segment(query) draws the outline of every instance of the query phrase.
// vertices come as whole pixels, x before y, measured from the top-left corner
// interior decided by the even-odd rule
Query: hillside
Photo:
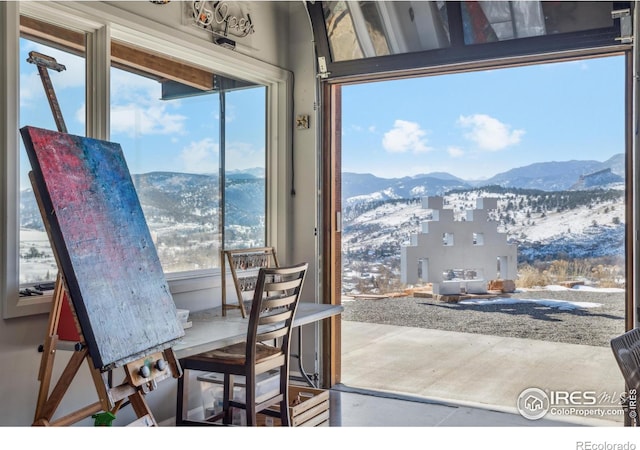
[[[540,198],[543,194],[534,191],[514,192],[504,191],[499,193],[478,189],[450,193],[444,196],[447,207],[454,210],[456,220],[462,220],[466,210],[474,208],[478,197],[498,197],[498,209],[489,215],[497,223],[498,231],[507,234],[509,241],[517,243],[520,262],[554,258],[564,255],[571,257],[590,257],[603,256],[620,257],[624,251],[624,194],[618,190],[565,192],[557,197],[567,198],[573,195],[577,199],[571,206],[550,208],[541,205]],[[421,208],[421,203],[416,200],[376,201],[348,206],[343,210],[343,246],[351,257],[358,255],[400,255],[399,247],[408,243],[411,233],[418,232],[420,223],[431,218],[430,210]],[[550,201],[556,201],[555,195],[546,194]]]
[[[368,174],[343,173],[343,266],[347,274],[388,272],[391,278],[398,278],[400,249],[430,216],[431,212],[420,207],[420,197],[442,195],[461,220],[466,209],[473,209],[478,196],[499,197],[498,209],[490,216],[511,241],[517,243],[520,262],[542,261],[562,257],[601,257],[620,259],[624,253],[624,159],[617,155],[602,163],[591,161],[548,162],[511,170],[483,182],[462,180],[447,173],[434,173],[387,180]],[[205,175],[163,172],[132,175],[146,217],[157,243],[161,259],[168,267],[180,258],[196,261],[211,257],[219,226],[218,203],[219,179],[217,174]],[[254,170],[228,174],[225,192],[226,216],[226,247],[262,241],[264,230],[264,171]],[[37,206],[31,190],[21,191],[20,215],[21,237],[21,282],[38,279],[55,268]],[[543,186],[532,190],[531,185]]]

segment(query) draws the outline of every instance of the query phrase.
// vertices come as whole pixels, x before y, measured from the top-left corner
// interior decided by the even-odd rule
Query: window
[[[121,144],[164,270],[166,274],[214,269],[219,269],[223,235],[226,249],[244,246],[263,246],[265,241],[265,89],[217,76],[210,72],[173,61],[147,63],[144,52],[114,41],[113,52],[118,55],[111,70],[111,140]],[[154,60],[163,56],[154,54]]]
[[[623,16],[612,17],[612,11],[631,10],[631,2],[571,1],[554,2],[546,1],[325,1],[307,3],[314,30],[314,35],[321,64],[320,68],[323,78],[334,79],[349,77],[372,80],[377,77],[387,79],[395,72],[432,69],[441,73],[443,67],[451,66],[451,70],[461,70],[460,64],[486,66],[486,61],[535,54],[544,61],[542,54],[564,51],[583,51],[587,49],[612,47],[629,40],[624,36],[621,40],[621,31],[627,33],[627,26],[621,24]]]
[[[342,61],[441,48],[450,45],[443,20],[446,9],[442,2],[406,1],[390,2],[368,1],[333,1],[322,2],[328,39],[334,61]]]
[[[331,218],[336,210],[346,219],[342,228],[327,238],[349,243],[349,257],[336,261],[344,277],[338,301],[356,295],[386,295],[397,305],[407,292],[420,292],[401,306],[420,304],[419,312],[448,308],[446,297],[464,294],[494,295],[489,291],[546,286],[545,298],[560,300],[555,287],[578,279],[617,308],[616,314],[584,313],[595,323],[605,320],[612,328],[611,335],[621,334],[633,318],[630,284],[634,283],[629,233],[631,194],[628,166],[631,154],[628,139],[628,59],[615,53],[607,57],[422,77],[408,77],[390,81],[335,84],[325,100],[339,99],[332,107],[334,130],[340,130],[330,150],[341,178],[335,208],[326,213]],[[443,193],[445,209],[434,211],[433,218],[443,223],[443,210],[458,217],[448,234],[417,214],[418,197],[423,210],[436,205],[430,201]],[[363,274],[380,265],[391,268],[400,283],[380,286],[365,285],[352,275],[354,266]],[[348,340],[359,303],[344,301],[345,316],[350,318],[342,323],[342,356],[354,354]],[[516,331],[529,339],[554,341],[556,333],[541,334],[536,322],[549,319],[531,314],[531,322]],[[372,389],[359,380],[345,363],[338,381],[353,388]],[[390,377],[382,388],[389,390],[402,389],[397,377]],[[456,320],[450,321],[448,331],[470,332]],[[376,108],[363,108],[365,98],[376,98]],[[534,112],[530,107],[544,99],[545,106]],[[444,330],[446,322],[438,322],[433,329]],[[390,324],[387,316],[377,323]],[[443,300],[423,300],[431,295]],[[511,315],[510,306],[501,311]],[[519,300],[520,291],[511,295]],[[401,320],[393,325],[406,326]]]
[[[266,91],[263,86],[254,87],[229,91],[225,96],[224,136],[225,148],[224,156],[225,198],[225,214],[224,241],[226,249],[257,247],[266,246],[266,181],[266,167],[265,140],[266,111],[264,107]]]
[[[466,44],[474,44],[529,37],[611,27],[613,23],[610,12],[614,9],[612,2],[578,2],[574,1],[556,2],[518,1],[486,1],[484,2],[461,2],[461,9],[463,22],[464,40]]]
[[[610,28],[614,25],[611,15],[613,2],[576,2],[500,1],[466,2],[420,1],[329,1],[322,3],[327,38],[334,62],[437,49],[450,46],[455,37],[451,38],[452,29],[454,34],[461,30],[464,44],[478,44],[579,31]]]
[[[84,116],[85,98],[85,57],[68,50],[39,42],[27,36],[20,39],[20,128],[27,125],[56,130],[57,127],[39,71],[37,63],[40,54],[55,59],[58,65],[52,63],[46,71],[51,81],[63,120],[69,133],[85,136],[85,120]],[[54,281],[57,274],[57,266],[33,191],[28,176],[31,167],[22,143],[20,140],[20,212],[19,277],[21,286],[46,284]]]
[[[195,68],[194,72],[204,80],[195,88],[196,81],[188,79],[188,66],[165,61],[162,71],[171,73],[151,73],[160,61],[140,69],[145,52],[113,42],[114,65],[111,69],[111,105],[110,122],[111,140],[122,146],[165,273],[185,272],[220,268],[221,229],[223,210],[226,247],[263,246],[265,241],[265,90],[263,86],[233,91],[238,83]],[[36,65],[27,62],[29,52],[34,50],[53,58],[68,69],[60,72],[49,70],[69,133],[84,135],[84,117],[85,67],[84,58],[28,39],[21,39],[21,126],[30,125],[55,130],[54,114],[44,106],[47,102]],[[56,280],[57,267],[28,178],[29,163],[23,148],[21,153],[20,254],[20,285],[38,285]],[[224,178],[226,207],[222,207],[219,176],[222,172]],[[164,75],[185,79],[185,83],[165,79]],[[226,110],[222,110],[221,97],[227,97]],[[221,141],[221,130],[225,131],[225,140]],[[224,159],[224,172],[219,170]]]
[[[149,227],[165,273],[207,269],[218,267],[218,224],[219,120],[218,115],[219,103],[217,94],[170,98],[161,96],[162,83],[157,80],[121,69],[111,68],[111,140],[121,144]]]
[[[40,285],[52,288],[57,268],[27,176],[30,166],[15,130],[25,125],[57,129],[35,66],[25,61],[32,49],[55,58],[67,70],[49,72],[68,133],[90,136],[103,135],[122,146],[161,258],[172,291],[180,293],[203,289],[219,289],[219,255],[223,241],[227,247],[276,245],[280,235],[286,236],[288,230],[276,226],[278,212],[270,214],[268,196],[275,197],[277,191],[267,189],[266,182],[279,183],[287,156],[288,132],[290,125],[276,119],[266,122],[267,110],[279,118],[288,107],[285,101],[290,82],[287,72],[257,61],[239,68],[233,66],[225,55],[214,57],[219,50],[208,46],[178,45],[167,50],[166,39],[145,34],[144,42],[119,25],[110,28],[112,36],[104,35],[101,22],[90,18],[61,20],[69,28],[45,22],[49,4],[0,4],[0,19],[9,39],[2,43],[1,57],[8,68],[20,60],[21,94],[17,96],[18,72],[2,78],[2,112],[9,118],[1,129],[7,151],[3,192],[8,221],[1,227],[4,235],[2,283],[5,300],[3,315],[7,318],[48,312],[52,291],[45,291],[44,295],[18,296],[19,290]],[[112,66],[109,72],[100,71],[103,48],[110,48]],[[236,71],[253,81],[242,81],[228,76]],[[278,160],[267,172],[269,154]],[[91,101],[85,101],[85,92],[93,92]],[[168,173],[172,175],[159,184],[155,183]],[[30,13],[16,21],[23,9]],[[225,77],[216,73],[222,67]],[[136,47],[138,41],[148,47]],[[267,132],[275,136],[267,141]]]

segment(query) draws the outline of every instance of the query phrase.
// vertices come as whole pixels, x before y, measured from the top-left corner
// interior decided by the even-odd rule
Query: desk
[[[246,339],[248,320],[238,316],[222,316],[222,308],[217,308],[191,313],[189,319],[193,325],[185,330],[185,336],[178,341],[173,347],[175,355],[179,359],[240,342]],[[343,313],[343,305],[334,305],[299,302],[293,326],[297,328],[300,336],[300,326],[313,323]],[[302,375],[309,380],[302,366],[301,358],[297,354]]]

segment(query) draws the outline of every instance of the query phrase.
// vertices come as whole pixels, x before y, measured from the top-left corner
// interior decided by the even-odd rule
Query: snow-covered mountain
[[[399,270],[400,249],[419,228],[421,223],[430,219],[431,211],[421,208],[421,197],[439,195],[445,197],[445,203],[461,219],[467,209],[473,209],[478,196],[499,198],[498,209],[490,214],[498,224],[499,231],[506,233],[511,241],[517,243],[520,261],[550,260],[563,257],[578,258],[595,257],[622,258],[624,254],[625,209],[624,204],[624,157],[618,155],[604,162],[580,161],[541,163],[508,171],[483,182],[466,181],[445,173],[433,173],[393,179],[386,179],[367,174],[344,173],[342,182],[343,196],[343,266],[348,269],[368,273],[377,265],[395,273]],[[219,179],[218,174],[202,175],[165,172],[132,175],[143,210],[151,228],[168,248],[184,248],[185,244],[196,253],[213,242],[219,221],[217,206]],[[258,240],[264,231],[264,170],[228,174],[225,193],[226,217],[228,246]],[[32,191],[21,192],[20,216],[22,233],[44,233],[39,213]],[[41,244],[29,244],[24,252],[35,255],[41,252]]]
[[[537,163],[509,170],[482,181],[464,180],[447,173],[437,172],[400,178],[383,178],[372,175],[344,172],[342,181],[343,201],[348,204],[365,200],[382,200],[441,195],[452,190],[488,186],[499,186],[507,188],[536,189],[546,191],[553,191],[622,187],[625,165],[624,154],[618,154],[603,162],[589,160],[585,161],[575,160],[570,161]]]
[[[519,263],[539,264],[559,260],[586,260],[602,262],[608,265],[624,267],[625,229],[624,156],[617,155],[604,162],[586,161],[551,162],[513,169],[483,181],[464,181],[449,174],[433,173],[398,179],[384,179],[362,174],[343,174],[343,202],[342,207],[343,289],[347,292],[371,292],[388,289],[376,284],[381,282],[398,284],[400,269],[400,250],[420,228],[421,223],[431,219],[431,210],[421,208],[420,196],[443,196],[446,207],[452,209],[457,220],[463,220],[467,210],[475,208],[477,197],[498,197],[498,209],[490,213],[490,219],[497,223],[498,231],[506,234],[509,241],[517,244]],[[374,273],[377,281],[363,282]]]
[[[216,201],[219,190],[219,178],[217,174],[190,174],[170,172],[153,172],[144,174],[133,174],[132,178],[143,210],[149,224],[162,224],[166,227],[182,224],[191,224],[206,225],[217,224],[218,205]],[[236,171],[228,177],[225,192],[225,199],[227,206],[227,223],[235,226],[252,227],[256,225],[256,217],[264,217],[264,172],[254,171],[248,173]],[[30,188],[21,192],[21,227],[42,229],[40,213]]]
[[[538,189],[548,191],[554,191],[567,190],[582,177],[599,172],[605,169],[611,169],[606,162],[588,161],[574,161],[537,163],[519,168],[515,168],[483,181],[482,185],[498,185],[504,187],[511,187],[533,189]]]
[[[556,259],[563,257],[577,258],[609,256],[615,258],[623,256],[625,221],[624,191],[615,189],[556,193],[530,190],[490,189],[471,189],[444,194],[446,208],[452,209],[457,220],[464,220],[466,210],[474,209],[478,197],[498,197],[498,209],[490,213],[490,218],[498,224],[498,231],[506,233],[510,241],[518,244],[519,262]],[[343,245],[352,255],[383,254],[399,254],[401,246],[407,244],[412,233],[417,233],[421,223],[431,219],[431,211],[422,208],[419,200],[406,200],[362,202],[343,207]]]
[[[218,241],[220,221],[218,204],[219,178],[217,174],[203,175],[166,172],[154,172],[145,174],[132,175],[140,202],[164,268],[169,271],[190,270],[210,264],[219,245]],[[233,247],[255,242],[264,243],[264,218],[265,210],[264,173],[257,170],[250,173],[234,172],[227,178],[225,190],[226,223],[225,246]],[[21,191],[20,206],[20,253],[21,257],[20,278],[21,284],[50,280],[51,273],[55,273],[56,265],[32,190]]]

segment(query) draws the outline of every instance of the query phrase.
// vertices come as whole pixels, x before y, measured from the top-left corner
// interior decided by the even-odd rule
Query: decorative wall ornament
[[[245,2],[225,1],[195,1],[191,2],[187,2],[187,15],[194,25],[211,32],[214,36],[214,42],[224,46],[232,48],[236,46],[232,38],[243,38],[255,32],[254,25],[249,14],[246,10],[247,6]]]
[[[299,115],[297,115],[296,120],[296,128],[299,129],[308,129],[310,125],[309,122],[309,115],[303,114]]]

